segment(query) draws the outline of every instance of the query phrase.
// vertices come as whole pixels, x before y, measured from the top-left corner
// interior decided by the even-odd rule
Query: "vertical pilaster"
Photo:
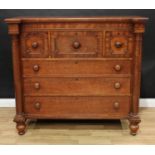
[[[9,33],[12,37],[12,51],[13,63],[14,81],[15,90],[16,106],[16,114],[14,120],[15,123],[16,121],[16,127],[18,131],[19,134],[22,135],[25,133],[26,125],[26,118],[24,117],[23,96],[22,79],[22,68],[21,59],[20,42],[20,38],[19,36],[20,32],[19,21],[16,22],[18,23],[10,23],[8,27],[9,31]]]
[[[23,110],[22,103],[23,102],[22,91],[23,91],[22,88],[21,68],[20,52],[19,46],[20,48],[19,40],[19,36],[17,34],[15,35],[16,34],[12,35],[12,49],[13,63],[14,79],[15,92],[16,100],[16,113],[18,114],[22,114]]]
[[[136,113],[134,114],[138,113],[139,105],[140,90],[141,76],[141,67],[142,51],[142,33],[135,33],[135,44],[134,59],[133,57],[134,61],[133,60],[134,64],[134,68],[133,77],[134,75],[133,80],[134,78],[133,83],[133,98],[132,100],[133,104],[132,109],[132,113]]]
[[[140,92],[141,74],[141,68],[142,50],[142,35],[144,32],[144,24],[140,23],[136,23],[134,26],[135,39],[134,46],[133,63],[133,79],[132,83],[133,87],[132,91],[133,95],[132,96],[131,111],[129,115],[129,124],[130,132],[132,135],[136,135],[139,128],[139,124],[141,121],[139,115],[138,117],[139,105]]]

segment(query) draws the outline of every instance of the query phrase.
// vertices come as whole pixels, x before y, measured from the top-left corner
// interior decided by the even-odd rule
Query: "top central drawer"
[[[90,31],[78,32],[80,31],[73,31],[71,32],[52,32],[51,35],[53,46],[53,53],[54,57],[97,57],[101,56],[102,52],[102,32]]]

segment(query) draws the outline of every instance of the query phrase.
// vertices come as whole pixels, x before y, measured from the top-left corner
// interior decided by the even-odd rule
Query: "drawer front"
[[[102,55],[102,32],[92,31],[80,31],[82,32],[76,31],[69,31],[65,32],[51,32],[51,36],[53,41],[52,49],[54,57],[93,57],[98,57]]]
[[[104,53],[105,57],[132,57],[133,53],[134,38],[134,34],[132,32],[128,31],[106,31],[105,36],[105,49]]]
[[[49,31],[41,32],[43,31],[37,32],[23,32],[21,35],[21,41],[22,57],[29,58],[45,58],[49,57],[62,58],[87,58],[108,57],[132,57],[134,48],[134,44],[135,38],[133,33],[129,31],[113,31],[102,31],[90,31],[85,29],[84,31],[84,29],[80,31],[73,30],[61,31]]]
[[[25,97],[25,102],[24,106],[25,108],[25,112],[27,115],[46,118],[63,118],[61,119],[67,118],[71,119],[72,118],[85,118],[89,119],[98,118],[116,118],[125,117],[128,115],[130,107],[130,97]]]
[[[23,75],[24,77],[41,76],[45,76],[43,77],[49,76],[71,74],[82,74],[86,75],[93,74],[117,74],[131,74],[131,65],[132,61],[128,60],[110,60],[107,59],[103,60],[23,60]]]
[[[79,95],[83,96],[87,95],[98,96],[110,95],[108,96],[117,95],[130,95],[130,78],[115,78],[89,77],[55,77],[51,78],[25,78],[24,81],[24,94],[27,95],[37,96],[37,95],[41,96],[52,95],[60,95],[58,96],[64,95],[75,96]]]
[[[44,58],[49,56],[49,49],[48,40],[48,36],[47,32],[26,32],[21,35],[21,43],[22,53],[22,57],[29,58]]]

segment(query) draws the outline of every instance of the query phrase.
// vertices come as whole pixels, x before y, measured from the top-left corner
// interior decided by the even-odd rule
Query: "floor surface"
[[[140,116],[142,121],[140,124],[140,128],[139,132],[137,136],[131,136],[129,133],[128,124],[128,120],[114,121],[51,121],[47,120],[43,121],[34,121],[29,124],[28,129],[25,135],[19,136],[15,128],[15,123],[12,121],[15,114],[15,108],[0,108],[0,144],[155,144],[155,108],[140,108]]]

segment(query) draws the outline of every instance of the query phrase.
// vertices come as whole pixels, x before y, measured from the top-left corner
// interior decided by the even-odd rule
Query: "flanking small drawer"
[[[46,32],[23,32],[21,35],[21,45],[22,57],[27,58],[45,58],[49,56],[49,50],[48,37],[48,33]]]
[[[57,95],[61,96],[65,95],[70,96],[76,96],[80,95],[85,96],[91,96],[89,95],[96,96],[101,96],[126,95],[130,95],[130,78],[116,78],[90,77],[54,77],[52,78],[24,78],[24,92],[25,96],[30,96],[28,95],[36,96]]]
[[[124,60],[118,59],[114,60],[110,59],[88,60],[77,59],[73,60],[65,59],[58,60],[60,59],[55,59],[53,60],[49,59],[43,60],[45,59],[39,60],[35,60],[37,59],[31,60],[25,59],[21,62],[23,62],[23,75],[24,77],[41,76],[45,77],[48,76],[48,77],[56,75],[75,74],[82,74],[86,75],[95,74],[131,74],[131,65],[132,61],[130,60]]]
[[[106,31],[105,34],[105,44],[104,44],[105,46],[104,57],[133,57],[134,45],[133,47],[135,39],[134,36],[134,34],[132,32],[128,31]]]
[[[52,43],[51,47],[52,51],[52,55],[55,57],[63,58],[66,57],[100,57],[103,55],[102,50],[102,31],[91,31],[85,30],[77,31],[70,30],[62,32],[64,31],[51,32],[51,37]]]
[[[101,119],[109,118],[107,119],[114,118],[119,118],[127,116],[129,112],[130,108],[130,97],[125,97],[127,96],[121,97],[64,97],[58,96],[60,97],[25,97],[24,105],[26,114],[32,116],[36,116],[42,118],[46,117],[47,118],[63,118],[61,119],[70,118],[80,118],[85,119],[83,118],[90,119],[96,119],[94,118]]]

